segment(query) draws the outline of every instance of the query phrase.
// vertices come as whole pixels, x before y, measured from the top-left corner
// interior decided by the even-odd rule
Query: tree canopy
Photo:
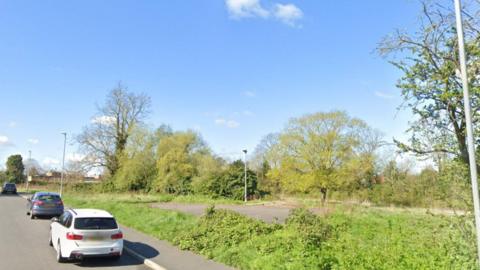
[[[397,84],[404,99],[403,107],[410,109],[416,118],[412,121],[408,131],[411,135],[409,142],[395,141],[401,149],[421,155],[444,153],[455,156],[468,165],[468,157],[466,141],[466,128],[461,79],[458,77],[459,64],[457,34],[454,10],[433,1],[424,1],[419,30],[413,33],[398,31],[384,39],[380,44],[378,50],[381,55],[389,58],[391,63],[403,73]],[[480,108],[480,15],[478,5],[467,6],[463,10],[464,16],[466,51],[468,56],[467,65],[471,95],[472,111],[477,112]],[[480,133],[478,114],[474,113],[473,120],[477,137]]]
[[[25,177],[24,173],[25,169],[23,162],[23,159],[21,155],[12,155],[8,157],[6,164],[6,173],[7,181],[9,182],[20,183],[25,181]]]
[[[293,118],[279,136],[278,143],[271,148],[270,153],[276,159],[268,176],[279,181],[286,192],[305,192],[318,191],[322,193],[325,200],[329,190],[348,185],[355,181],[360,181],[372,174],[373,170],[373,158],[374,152],[379,145],[379,136],[373,136],[377,133],[360,119],[352,118],[342,111],[332,111],[334,112],[309,114],[299,118]]]

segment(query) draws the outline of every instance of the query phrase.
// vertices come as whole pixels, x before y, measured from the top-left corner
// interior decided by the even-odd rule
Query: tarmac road
[[[145,270],[149,269],[138,260],[125,253],[120,260],[116,261],[108,259],[87,259],[82,262],[77,261],[60,264],[56,262],[54,249],[48,245],[48,239],[50,219],[40,219],[32,220],[26,214],[26,200],[19,196],[9,195],[0,195],[0,269],[9,270],[26,270],[30,269],[35,270],[77,269],[93,269],[95,268],[105,270],[122,269],[138,269]]]

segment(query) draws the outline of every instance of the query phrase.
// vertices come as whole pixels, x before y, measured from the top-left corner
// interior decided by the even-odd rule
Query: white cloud
[[[243,113],[244,116],[248,116],[249,117],[254,116],[254,113],[248,110],[244,110]]]
[[[231,17],[235,19],[246,18],[258,17],[267,19],[273,17],[282,22],[290,26],[298,26],[297,21],[303,18],[303,11],[294,4],[284,4],[276,3],[271,6],[272,7],[267,9],[262,6],[261,0],[225,0],[226,7]]]
[[[243,95],[247,97],[252,98],[256,97],[256,93],[252,91],[247,91],[243,92]]]
[[[234,120],[229,120],[222,118],[217,118],[219,119],[215,119],[215,124],[220,126],[224,126],[228,128],[238,128],[240,125],[241,124]]]
[[[35,145],[39,143],[39,140],[34,138],[31,138],[26,141],[29,143]]]
[[[10,146],[14,146],[14,145],[7,136],[0,135],[0,147],[4,146],[6,147]]]
[[[282,4],[276,3],[273,11],[274,17],[278,19],[284,23],[291,26],[295,26],[297,25],[297,21],[303,18],[303,14],[302,10],[293,4]]]
[[[82,161],[85,157],[85,155],[77,153],[71,153],[66,156],[66,160],[69,162],[78,162]]]
[[[376,96],[380,98],[387,99],[394,99],[395,97],[394,95],[385,93],[380,91],[376,91],[374,92],[375,96]]]
[[[57,159],[49,157],[45,157],[42,162],[42,163],[44,166],[49,168],[54,167],[60,165],[60,161]]]
[[[114,124],[116,120],[115,117],[109,116],[98,116],[91,119],[91,123],[95,124],[106,125],[112,125]]]
[[[226,120],[222,118],[218,118],[220,119],[215,119],[215,124],[220,125],[224,125],[226,122]]]
[[[270,12],[261,6],[260,0],[226,0],[225,2],[227,9],[230,14],[232,18],[237,18],[235,19],[246,17],[260,17],[265,18],[269,16]]]

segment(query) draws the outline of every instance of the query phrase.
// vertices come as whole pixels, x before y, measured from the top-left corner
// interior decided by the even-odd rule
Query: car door
[[[58,248],[57,244],[59,240],[60,238],[61,240],[62,235],[66,234],[65,231],[65,225],[68,218],[70,214],[67,212],[65,212],[59,217],[58,222],[53,222],[51,225],[51,227],[52,241],[55,247]]]

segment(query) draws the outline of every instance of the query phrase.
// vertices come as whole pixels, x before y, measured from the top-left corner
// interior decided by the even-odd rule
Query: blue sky
[[[402,100],[394,84],[401,74],[373,51],[377,43],[396,28],[414,30],[419,10],[417,1],[401,0],[334,1],[278,0],[104,1],[0,1],[0,162],[13,152],[25,155],[32,149],[33,157],[46,166],[57,167],[62,153],[62,131],[77,135],[83,126],[89,124],[96,111],[96,104],[101,104],[107,92],[121,80],[132,91],[146,93],[152,97],[153,112],[147,123],[154,127],[166,122],[176,129],[198,129],[217,154],[230,157],[240,156],[242,148],[253,149],[264,135],[281,130],[289,118],[313,112],[340,109],[365,120],[372,126],[384,132],[388,139],[395,137],[403,138],[409,117],[407,112],[396,112]],[[67,151],[70,158],[76,153],[76,145],[69,145]]]

